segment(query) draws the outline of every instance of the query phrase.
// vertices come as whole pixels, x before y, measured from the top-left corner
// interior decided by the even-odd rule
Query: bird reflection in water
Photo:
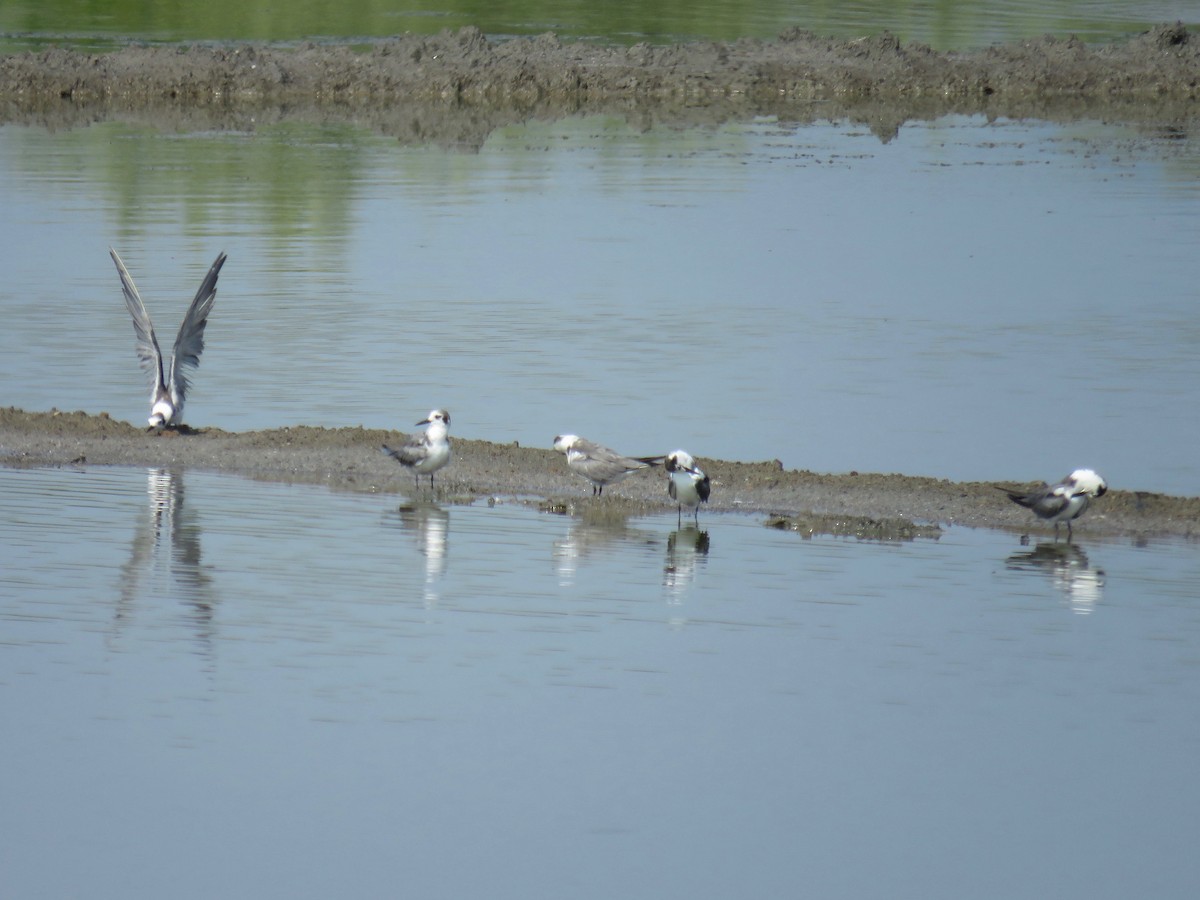
[[[425,561],[425,579],[423,591],[423,604],[427,609],[437,605],[440,599],[439,584],[446,571],[448,540],[449,512],[434,503],[417,501],[402,505],[396,511],[389,513],[393,524],[398,524],[400,529],[411,536]]]
[[[182,600],[190,610],[190,618],[198,641],[205,647],[211,647],[214,631],[215,600],[212,579],[202,566],[201,529],[194,512],[185,505],[183,472],[150,468],[147,472],[148,512],[140,520],[135,530],[129,558],[120,573],[121,592],[115,617],[118,628],[132,620],[135,608],[144,595],[155,592],[160,578],[166,577],[168,592]]]
[[[1007,568],[1015,570],[1040,571],[1050,576],[1072,611],[1084,615],[1090,614],[1102,597],[1105,579],[1104,571],[1091,566],[1085,551],[1076,544],[1051,542],[1037,543],[1034,549],[1013,554],[1006,559]]]
[[[700,567],[706,562],[710,547],[710,539],[708,531],[689,526],[674,531],[668,536],[663,583],[668,593],[668,602],[674,605],[679,605],[694,581]]]
[[[642,529],[630,528],[626,513],[608,508],[586,508],[579,517],[571,517],[565,536],[554,542],[553,557],[560,586],[567,587],[573,584],[581,563],[585,558],[611,552],[618,552],[634,546],[644,546],[655,542],[654,536]]]

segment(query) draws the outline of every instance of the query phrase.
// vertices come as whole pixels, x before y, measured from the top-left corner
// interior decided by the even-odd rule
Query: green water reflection
[[[14,129],[3,144],[8,163],[23,179],[51,184],[70,184],[103,195],[103,205],[112,209],[119,239],[170,223],[189,237],[228,229],[233,218],[282,240],[325,234],[345,235],[352,205],[352,183],[361,176],[363,144],[378,139],[350,126],[330,127],[281,123],[254,133],[202,133],[167,135],[120,123],[108,123],[91,128],[56,133],[53,152],[46,152],[45,135],[36,130]]]
[[[940,48],[968,48],[1047,33],[1072,33],[1092,42],[1141,31],[1154,24],[1182,18],[1187,24],[1200,21],[1200,3],[1143,3],[1127,0],[1088,5],[1074,0],[924,0],[881,0],[853,4],[780,0],[658,0],[652,4],[639,0],[510,0],[503,2],[404,0],[350,0],[334,5],[319,0],[297,0],[285,4],[247,3],[242,0],[214,0],[201,4],[164,0],[121,0],[78,2],[71,0],[8,0],[0,6],[0,52],[14,52],[56,44],[106,51],[129,40],[156,42],[370,40],[405,32],[430,33],[474,24],[491,36],[518,36],[554,31],[567,38],[622,43],[772,37],[791,25],[846,39],[889,30],[906,40],[919,40]]]
[[[552,189],[558,174],[556,166],[547,166],[549,154],[566,146],[588,149],[598,169],[612,174],[609,190],[637,195],[644,179],[660,179],[663,166],[679,158],[707,154],[740,158],[748,151],[746,124],[730,123],[718,129],[635,131],[619,117],[591,116],[500,127],[486,139],[490,154],[449,152],[437,145],[397,146],[394,140],[352,124],[322,124],[282,121],[243,132],[168,132],[119,121],[49,133],[39,128],[9,127],[0,132],[0,173],[26,184],[69,185],[77,201],[112,210],[118,243],[167,226],[189,238],[248,230],[280,249],[302,240],[337,246],[353,233],[356,205],[380,183],[394,182],[433,206],[455,206],[499,185],[509,196]],[[726,184],[735,184],[742,173],[739,166],[722,177]]]

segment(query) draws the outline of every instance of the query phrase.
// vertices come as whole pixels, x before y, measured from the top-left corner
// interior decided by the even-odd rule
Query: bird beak
[[[430,424],[432,420],[428,418],[420,421],[414,424],[417,426],[428,424]]]

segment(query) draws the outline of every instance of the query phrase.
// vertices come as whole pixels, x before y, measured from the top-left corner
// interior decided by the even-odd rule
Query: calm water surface
[[[297,424],[406,428],[435,406],[452,410],[457,435],[543,446],[568,430],[641,455],[683,446],[702,456],[749,460],[778,458],[789,468],[902,472],[963,479],[1056,478],[1084,464],[1101,470],[1113,486],[1200,494],[1200,323],[1196,292],[1200,239],[1200,156],[1195,139],[1174,129],[1080,123],[1068,126],[959,117],[906,125],[889,142],[845,120],[797,126],[771,119],[685,130],[589,117],[509,126],[470,146],[405,145],[358,127],[291,123],[232,133],[167,133],[120,122],[58,132],[12,125],[0,127],[0,182],[6,278],[0,288],[0,380],[4,402],[34,409],[84,409],[144,422],[148,403],[108,246],[121,250],[167,343],[205,270],[220,249],[229,253],[188,413],[190,424],[239,430]]]
[[[1190,897],[1196,882],[1194,749],[1200,736],[1200,614],[1194,601],[1200,558],[1185,544],[1021,544],[1009,533],[952,529],[940,540],[897,545],[801,539],[738,516],[704,516],[697,531],[660,515],[609,528],[513,506],[400,506],[396,496],[342,494],[194,472],[0,469],[0,692],[7,718],[0,754],[5,892],[16,897],[394,896],[398,883],[415,896],[783,896],[802,886],[820,897]]]

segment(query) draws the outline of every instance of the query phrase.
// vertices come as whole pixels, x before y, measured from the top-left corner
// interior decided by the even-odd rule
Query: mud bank
[[[173,128],[247,128],[280,118],[352,120],[408,140],[475,143],[497,126],[532,117],[551,118],[582,112],[612,112],[687,125],[767,114],[798,122],[843,115],[865,122],[886,137],[908,119],[930,118],[954,112],[1057,120],[1087,117],[1175,122],[1196,117],[1200,89],[1200,40],[1176,23],[1112,44],[1086,45],[1070,37],[1047,37],[969,52],[940,52],[919,44],[902,44],[890,34],[844,42],[793,29],[770,41],[618,47],[563,42],[553,35],[492,42],[474,27],[430,37],[407,35],[374,43],[365,51],[346,45],[128,47],[105,56],[55,49],[0,58],[0,120],[70,126],[111,118],[146,117]]]
[[[402,433],[358,428],[327,429],[303,426],[258,432],[230,433],[215,429],[157,435],[103,414],[36,412],[0,408],[0,463],[11,467],[116,465],[211,470],[274,481],[324,484],[336,490],[412,494],[413,478],[379,452],[380,443],[399,440]],[[934,532],[909,527],[913,524],[951,524],[1012,529],[1044,537],[1052,533],[987,483],[956,483],[931,478],[873,474],[826,474],[785,470],[776,462],[733,462],[703,459],[702,463],[715,483],[711,503],[701,516],[723,511],[770,515],[773,527],[814,528],[823,532],[887,538],[928,537]],[[436,497],[443,502],[468,502],[482,498],[529,498],[548,509],[567,513],[629,515],[671,508],[661,471],[638,474],[611,489],[603,501],[592,501],[588,484],[567,472],[564,457],[553,450],[452,438],[453,463],[439,475]],[[1200,537],[1200,500],[1113,488],[1076,525],[1076,537],[1097,536],[1147,538],[1155,536]]]

